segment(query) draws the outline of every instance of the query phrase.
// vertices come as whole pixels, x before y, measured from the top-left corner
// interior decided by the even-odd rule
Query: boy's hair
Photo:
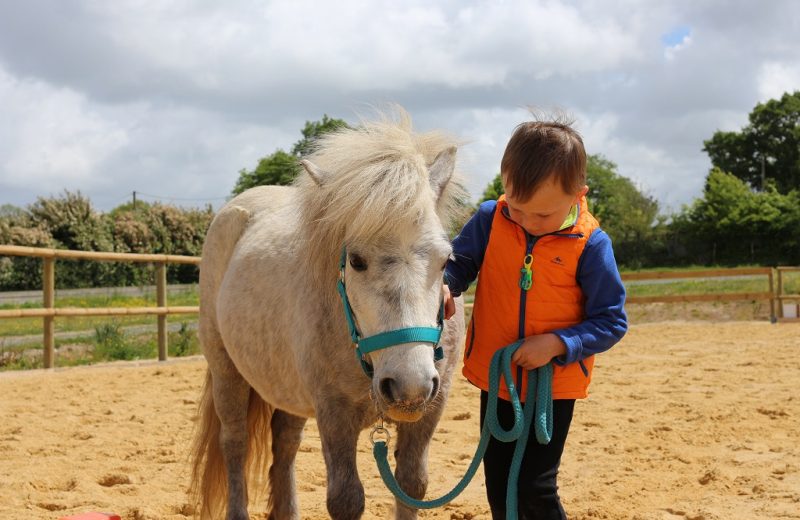
[[[523,123],[517,126],[506,147],[501,163],[501,172],[504,182],[511,185],[514,198],[524,201],[529,199],[540,185],[551,177],[558,181],[566,194],[577,193],[586,184],[586,155],[582,139],[578,133],[570,126],[571,122],[565,119],[560,118],[554,121],[532,121]]]

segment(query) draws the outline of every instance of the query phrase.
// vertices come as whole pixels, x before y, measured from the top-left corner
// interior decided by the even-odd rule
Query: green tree
[[[490,200],[497,200],[500,196],[504,194],[504,189],[503,187],[501,174],[498,173],[496,176],[487,186],[477,204]]]
[[[297,157],[302,157],[308,155],[314,151],[315,142],[320,136],[333,131],[344,128],[351,128],[343,119],[330,118],[327,114],[324,114],[322,120],[313,122],[307,121],[302,131],[303,138],[292,146],[291,154]]]
[[[587,183],[590,189],[587,198],[590,210],[600,223],[602,228],[611,237],[618,262],[629,267],[641,267],[657,254],[662,245],[661,232],[663,221],[658,217],[659,207],[657,202],[653,197],[643,194],[631,180],[617,173],[617,165],[601,155],[590,155],[587,161]]]
[[[279,149],[272,154],[261,159],[256,167],[252,172],[245,169],[240,170],[239,174],[239,178],[233,190],[233,194],[238,194],[253,187],[265,185],[290,185],[299,172],[299,164],[296,156]]]
[[[798,248],[800,238],[796,230],[800,222],[800,192],[794,190],[786,194],[779,193],[773,183],[768,183],[764,191],[755,191],[746,183],[733,174],[714,168],[707,177],[702,198],[696,200],[674,219],[671,228],[681,237],[693,262],[736,265],[746,263],[772,265],[779,263],[796,264],[800,259]]]
[[[617,165],[601,155],[588,156],[587,167],[587,183],[590,188],[587,198],[593,214],[608,233],[619,240],[632,240],[637,241],[645,237],[656,222],[659,209],[658,202],[652,197],[642,193],[631,180],[617,173]]]
[[[234,196],[250,188],[263,185],[287,185],[292,183],[300,170],[299,159],[313,152],[316,140],[324,134],[342,128],[351,128],[344,120],[331,118],[326,113],[320,121],[307,121],[301,132],[304,137],[294,144],[289,154],[280,148],[270,155],[260,159],[256,168],[252,172],[245,169],[239,170],[239,177],[233,190]]]
[[[778,191],[785,194],[800,185],[800,90],[793,93],[786,93],[780,98],[757,104],[749,116],[749,123],[738,132],[716,131],[711,139],[704,141],[703,149],[709,156],[714,167],[727,172],[748,183],[754,189],[765,190],[767,178],[773,180]]]

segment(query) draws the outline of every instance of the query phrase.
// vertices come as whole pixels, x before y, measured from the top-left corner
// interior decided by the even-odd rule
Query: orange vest
[[[531,289],[524,291],[519,286],[520,272],[529,245],[523,228],[506,217],[503,210],[507,206],[504,195],[498,200],[484,257],[480,269],[472,317],[467,332],[463,373],[472,384],[487,391],[490,361],[495,351],[525,337],[576,325],[584,319],[584,296],[577,282],[578,264],[588,238],[599,225],[593,216],[588,212],[586,199],[582,198],[579,205],[580,211],[573,226],[549,235],[532,238],[533,273]],[[553,399],[578,399],[587,397],[594,357],[590,356],[582,361],[563,366],[554,363]],[[517,387],[523,399],[527,386],[527,371],[512,365],[512,373],[517,375]],[[506,400],[511,399],[502,382],[499,395]]]

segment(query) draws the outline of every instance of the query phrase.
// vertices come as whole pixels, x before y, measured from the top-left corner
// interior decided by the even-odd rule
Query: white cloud
[[[0,141],[0,163],[3,174],[3,184],[14,186],[37,186],[43,190],[59,190],[63,185],[78,182],[92,184],[101,180],[95,179],[97,165],[127,144],[128,138],[124,128],[100,115],[82,95],[65,88],[55,88],[35,80],[24,81],[13,78],[0,67],[0,108],[4,121],[0,128],[3,137]]]
[[[790,15],[798,11],[793,1],[766,10],[754,3],[686,2],[656,4],[625,0],[612,4],[600,1],[431,1],[254,2],[250,0],[211,3],[186,0],[153,3],[137,0],[111,2],[66,2],[56,10],[31,1],[0,6],[0,203],[25,204],[40,196],[66,188],[83,190],[102,208],[107,210],[132,190],[200,199],[226,196],[240,168],[253,168],[258,158],[297,140],[304,121],[318,119],[324,114],[355,121],[355,111],[367,104],[396,100],[410,111],[418,128],[444,128],[468,141],[460,150],[459,165],[467,173],[470,192],[477,198],[496,173],[505,144],[516,124],[528,117],[524,105],[561,106],[576,113],[590,153],[600,152],[619,165],[619,171],[672,207],[698,196],[709,165],[701,144],[716,131],[740,129],[755,103],[799,86],[800,67],[796,57],[800,37]]]
[[[680,42],[674,45],[665,47],[664,52],[664,56],[667,61],[671,61],[675,59],[676,55],[690,47],[692,43],[692,39],[690,35],[686,35]]]
[[[279,121],[273,126],[226,122],[214,114],[186,107],[143,103],[109,106],[94,104],[83,95],[66,88],[56,88],[38,80],[21,80],[13,77],[0,67],[0,113],[4,115],[0,128],[0,193],[32,193],[45,196],[57,193],[65,189],[87,193],[102,209],[110,209],[135,190],[171,199],[195,198],[198,205],[207,200],[219,205],[219,199],[229,195],[241,168],[253,169],[260,158],[279,148],[287,148],[301,137],[302,119],[298,118],[285,126],[295,128],[290,132],[281,131]]]
[[[620,24],[619,18],[588,16],[574,7],[555,3],[535,3],[518,0],[503,3],[439,4],[428,2],[321,2],[302,0],[291,2],[273,2],[262,6],[250,3],[228,4],[201,10],[192,2],[180,2],[144,10],[138,2],[99,3],[92,6],[103,27],[102,35],[134,62],[146,64],[146,70],[180,76],[194,88],[206,91],[222,89],[240,91],[291,86],[298,86],[366,91],[376,89],[402,89],[419,85],[438,85],[446,87],[480,87],[502,85],[514,73],[540,78],[600,70],[641,58],[635,31]]]
[[[787,63],[771,61],[763,64],[758,76],[758,90],[761,101],[780,98],[786,92],[792,92],[800,90],[800,61],[796,61],[792,63]]]

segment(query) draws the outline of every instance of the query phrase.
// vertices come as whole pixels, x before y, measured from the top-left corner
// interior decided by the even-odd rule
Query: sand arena
[[[561,491],[568,513],[573,519],[690,520],[767,519],[800,518],[800,399],[796,396],[800,370],[800,325],[759,322],[698,323],[671,322],[634,325],[621,343],[598,360],[590,399],[578,404],[560,475]],[[90,511],[112,511],[129,520],[178,520],[192,516],[185,496],[188,474],[187,454],[205,364],[201,357],[167,362],[134,362],[56,370],[2,373],[0,381],[0,520],[52,520],[68,514]],[[453,386],[447,408],[431,445],[429,497],[438,496],[451,488],[466,469],[478,440],[477,392],[459,376]],[[314,421],[309,421],[297,461],[302,518],[325,519],[325,471]],[[365,518],[391,518],[393,499],[380,481],[365,433],[360,443],[359,471],[365,486],[367,506]],[[421,513],[421,518],[452,519],[489,519],[481,473],[458,499],[444,508]],[[266,519],[263,500],[251,508],[252,518]]]

